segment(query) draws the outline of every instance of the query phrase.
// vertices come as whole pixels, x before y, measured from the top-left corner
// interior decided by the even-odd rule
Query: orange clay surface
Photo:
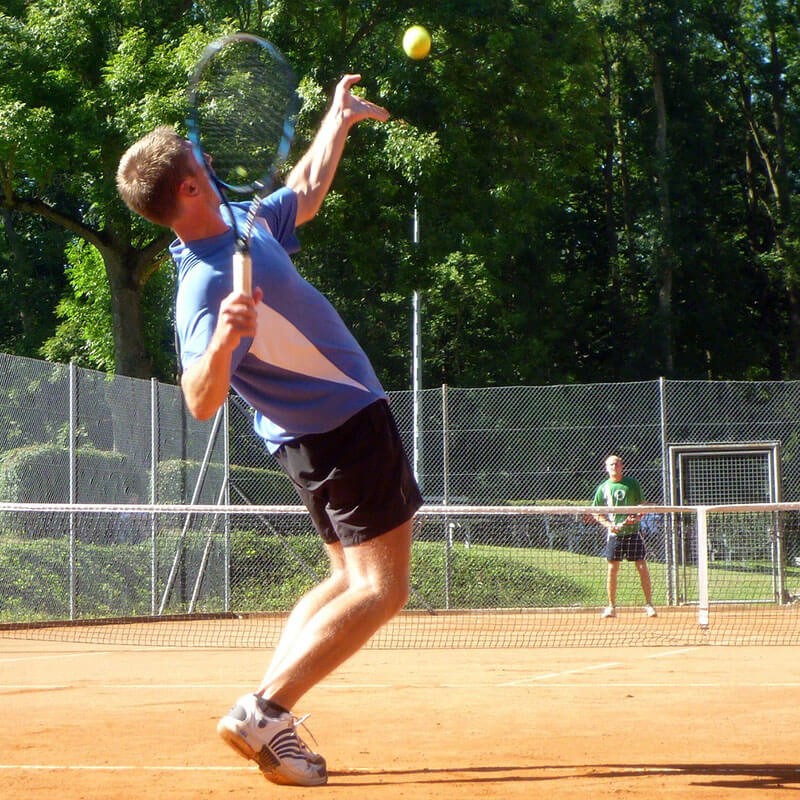
[[[438,650],[364,650],[307,695],[295,713],[312,713],[307,723],[329,763],[330,779],[327,787],[308,789],[275,786],[216,738],[215,723],[237,696],[253,688],[269,658],[265,651],[221,649],[163,649],[0,638],[0,798],[122,800],[161,798],[176,800],[263,798],[370,800],[441,800],[453,798],[545,798],[549,800],[635,798],[751,800],[765,797],[800,797],[800,761],[797,736],[800,693],[800,647],[665,647]]]

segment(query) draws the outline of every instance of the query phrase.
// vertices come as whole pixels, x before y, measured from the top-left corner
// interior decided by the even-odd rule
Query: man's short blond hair
[[[116,181],[118,192],[129,208],[154,223],[169,227],[175,217],[177,192],[181,182],[195,173],[195,161],[187,142],[170,127],[161,126],[134,143],[123,155],[117,168]]]

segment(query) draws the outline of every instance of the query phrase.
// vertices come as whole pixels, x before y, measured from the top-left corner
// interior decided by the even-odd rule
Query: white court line
[[[615,667],[623,665],[619,662],[607,662],[573,669],[537,675],[522,679],[498,684],[499,687],[523,686],[532,682],[541,681],[573,674],[577,674]]]
[[[695,651],[699,649],[698,647],[686,647],[678,650],[656,653],[644,657],[651,659],[675,656],[676,655],[681,655],[686,653]]]
[[[231,689],[242,692],[247,689],[240,684],[206,684],[142,685],[108,684],[90,687],[83,685],[0,684],[0,696],[9,693],[63,691],[72,689],[83,690],[87,689],[117,692],[124,690],[136,691],[154,689],[165,691],[172,690],[202,690]],[[683,688],[726,689],[737,688],[800,689],[800,682],[750,681],[713,682],[659,681],[604,681],[603,686],[610,688],[653,688],[666,689],[678,687]],[[594,684],[548,680],[558,674],[544,674],[513,682],[493,683],[470,683],[473,688],[566,688],[574,690],[588,689],[594,692],[598,686]],[[463,689],[464,683],[426,683],[414,685],[403,684],[403,690],[428,691],[432,689]],[[331,684],[317,687],[333,691],[340,690],[362,690],[366,688],[384,691],[397,689],[392,685],[352,685],[336,686]]]
[[[606,663],[593,665],[575,669],[543,674],[519,680],[499,684],[500,687],[523,686],[530,685],[534,682],[541,681],[546,681],[552,678],[573,674],[579,674],[585,672],[614,667],[623,665],[619,662],[608,662]],[[688,647],[676,650],[658,653],[646,656],[646,658],[656,658],[667,657],[684,654],[699,649],[696,647]],[[656,686],[665,684],[632,684],[622,681],[619,685]],[[548,685],[557,685],[550,682]]]
[[[132,684],[124,683],[102,684],[92,688],[114,691],[120,689],[143,690],[155,689],[159,690],[188,689],[208,689],[231,688],[245,691],[255,684],[251,683],[184,683],[162,684]],[[314,687],[332,690],[375,689],[393,689],[395,684],[372,684],[368,683],[348,684],[320,683]]]
[[[244,692],[253,684],[237,683],[191,683],[149,684],[118,683],[91,685],[92,690],[116,691],[123,690],[204,690],[231,689]],[[16,691],[33,690],[37,691],[78,689],[83,690],[88,689],[87,684],[9,684],[0,682],[0,694],[4,691]],[[369,689],[390,690],[395,688],[394,684],[363,683],[355,684],[320,683],[315,687],[335,691],[340,690],[344,691]],[[424,684],[420,688],[430,688],[430,684]]]
[[[0,693],[8,691],[20,692],[25,691],[62,691],[77,688],[73,685],[60,685],[38,684],[4,684],[0,683]]]
[[[93,652],[80,653],[58,654],[35,656],[27,656],[11,658],[0,658],[0,664],[47,660],[57,660],[90,656],[107,655],[110,651],[91,651]]]
[[[87,765],[9,764],[0,764],[0,770],[9,771],[143,771],[166,772],[229,772],[252,771],[258,770],[256,766],[242,766],[238,767],[224,766],[200,765],[181,766],[173,765]]]
[[[604,681],[602,685],[606,688],[686,688],[721,689],[756,688],[768,688],[789,689],[800,688],[800,682],[742,682],[738,681],[726,683],[722,682],[686,682],[678,680],[670,682],[630,682],[625,680],[614,682]],[[539,688],[567,688],[573,690],[587,689],[593,691],[597,691],[597,685],[585,683],[565,682],[527,683],[517,682],[513,683],[496,684],[497,687],[511,688],[516,687]],[[442,686],[442,688],[457,688],[456,684]],[[480,683],[470,685],[480,687]]]

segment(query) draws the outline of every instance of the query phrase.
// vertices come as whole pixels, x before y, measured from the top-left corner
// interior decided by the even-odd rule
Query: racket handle
[[[248,295],[252,295],[252,264],[250,254],[246,251],[240,251],[236,250],[233,259],[233,288],[234,292],[244,293]]]

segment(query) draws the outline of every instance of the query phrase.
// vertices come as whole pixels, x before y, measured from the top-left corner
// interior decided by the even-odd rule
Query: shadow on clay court
[[[551,781],[560,777],[571,780],[578,778],[607,779],[665,776],[695,777],[699,786],[735,789],[757,789],[780,788],[796,785],[800,792],[800,766],[787,764],[755,764],[731,763],[727,764],[684,764],[610,765],[508,766],[450,767],[446,768],[408,769],[343,770],[329,772],[330,777],[362,778],[363,780],[348,781],[348,785],[363,786],[386,785],[386,780],[370,781],[369,777],[382,778],[396,776],[404,784],[486,783]],[[565,773],[560,776],[552,773]]]

